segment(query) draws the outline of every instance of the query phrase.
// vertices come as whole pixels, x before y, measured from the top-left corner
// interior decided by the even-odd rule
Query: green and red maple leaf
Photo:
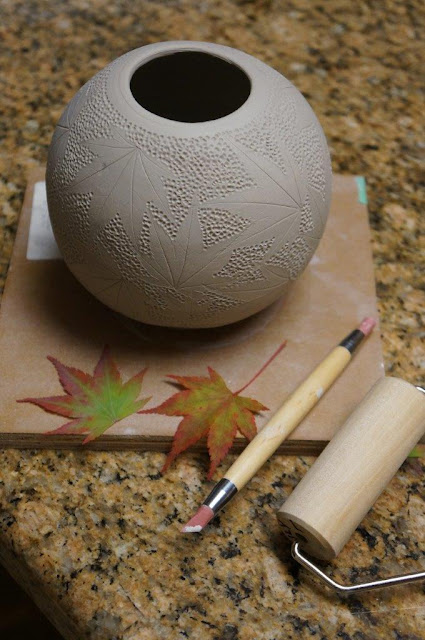
[[[164,472],[178,455],[203,437],[207,437],[207,443],[210,460],[210,467],[207,478],[211,478],[216,468],[226,455],[232,444],[238,430],[250,441],[257,432],[255,421],[255,414],[268,408],[256,400],[231,392],[220,375],[212,368],[208,367],[209,377],[186,377],[174,375],[168,376],[185,389],[172,396],[159,406],[143,412],[183,417],[176,431],[171,450],[163,468]]]
[[[37,398],[26,398],[18,402],[28,402],[36,405],[47,411],[71,419],[67,423],[50,433],[64,434],[87,433],[84,443],[95,439],[117,422],[141,410],[150,398],[138,399],[146,369],[141,371],[126,382],[122,382],[120,372],[111,356],[109,348],[105,347],[92,375],[75,368],[66,366],[53,357],[47,357],[54,366],[66,395]]]
[[[268,409],[263,404],[251,398],[240,395],[268,366],[286,345],[284,341],[250,381],[237,391],[233,392],[229,389],[221,376],[212,368],[208,367],[209,377],[193,377],[172,375],[168,376],[184,388],[157,407],[141,412],[183,417],[175,433],[172,446],[162,471],[165,471],[177,456],[203,437],[207,437],[207,444],[210,460],[210,467],[207,476],[210,480],[216,469],[228,452],[238,431],[250,441],[257,433],[255,414]]]
[[[255,414],[268,409],[257,400],[241,395],[242,391],[257,378],[285,346],[285,341],[246,385],[234,393],[229,389],[224,380],[214,369],[208,367],[209,376],[184,376],[174,375],[168,376],[183,388],[158,406],[147,410],[142,409],[150,398],[139,399],[146,368],[124,383],[117,367],[106,346],[92,375],[75,368],[66,366],[53,357],[49,357],[57,372],[66,395],[37,398],[27,398],[18,401],[33,403],[48,412],[68,418],[69,422],[48,433],[87,433],[84,443],[95,439],[120,420],[136,413],[165,415],[182,417],[174,436],[173,443],[162,471],[165,471],[177,456],[202,438],[206,437],[210,460],[208,479],[212,476],[232,445],[238,431],[250,441],[257,433]]]

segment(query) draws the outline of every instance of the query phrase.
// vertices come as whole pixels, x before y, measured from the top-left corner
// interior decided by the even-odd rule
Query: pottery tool
[[[358,328],[353,331],[335,348],[326,357],[288,398],[263,428],[246,447],[224,476],[215,486],[197,512],[182,529],[183,533],[200,532],[217,513],[255,474],[289,434],[294,430],[320,399],[346,367],[350,361],[354,352],[365,337],[370,334],[376,323],[373,318],[368,317],[364,319]]]
[[[295,559],[331,587],[343,592],[349,592],[373,589],[425,579],[425,571],[392,577],[354,585],[341,585],[330,578],[303,553],[328,562],[336,557],[397,470],[425,431],[425,390],[399,379],[387,377],[377,382],[334,437],[280,509],[277,515],[285,534],[293,541],[292,554]]]

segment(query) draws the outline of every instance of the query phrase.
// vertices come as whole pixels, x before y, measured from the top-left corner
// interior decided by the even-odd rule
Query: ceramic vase
[[[289,282],[297,278],[311,259],[323,232],[329,208],[331,185],[331,171],[327,144],[319,122],[303,96],[284,76],[250,55],[226,46],[201,42],[179,41],[153,44],[131,51],[114,61],[85,84],[67,106],[55,130],[48,157],[47,178],[48,205],[54,233],[66,264],[83,286],[110,308],[144,323],[187,328],[214,327],[241,320],[265,308],[283,294]]]

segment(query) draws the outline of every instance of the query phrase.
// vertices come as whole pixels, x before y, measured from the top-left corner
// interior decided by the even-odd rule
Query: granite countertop
[[[206,458],[201,455],[183,455],[163,478],[158,472],[165,456],[158,453],[0,451],[0,557],[67,638],[110,640],[202,639],[221,640],[276,640],[298,638],[361,640],[419,640],[425,636],[424,585],[345,598],[321,590],[289,557],[289,546],[278,530],[275,511],[312,463],[314,458],[274,457],[202,536],[182,537],[177,528],[190,516],[210,487],[205,481]],[[237,2],[214,0],[123,1],[83,0],[3,0],[0,9],[0,138],[0,244],[1,285],[6,275],[28,170],[44,162],[53,128],[65,104],[88,78],[125,50],[160,40],[191,39],[213,41],[244,49],[286,74],[307,97],[321,120],[331,148],[334,171],[366,175],[386,372],[418,384],[424,376],[424,251],[423,132],[424,4],[418,1],[354,3],[349,0],[311,1],[248,0]],[[334,576],[351,580],[425,566],[424,516],[425,460],[413,459],[406,462],[332,567]]]

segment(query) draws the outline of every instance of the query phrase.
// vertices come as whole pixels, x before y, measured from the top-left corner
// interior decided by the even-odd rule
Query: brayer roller
[[[305,566],[332,586],[344,591],[348,591],[379,587],[416,580],[425,579],[425,572],[399,576],[370,583],[345,587],[336,583],[326,576],[304,553],[321,560],[329,561],[337,556],[362,520],[425,431],[425,391],[399,379],[387,377],[379,380],[373,387],[337,433],[280,509],[277,515],[284,532],[293,542],[293,556]]]

